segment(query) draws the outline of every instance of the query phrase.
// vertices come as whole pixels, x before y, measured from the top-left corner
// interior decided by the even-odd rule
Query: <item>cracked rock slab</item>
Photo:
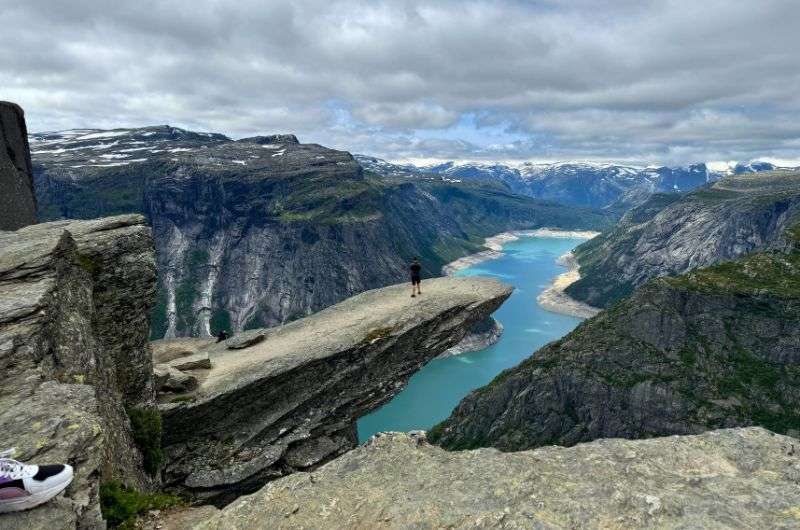
[[[568,448],[550,447],[515,453],[503,453],[491,448],[451,453],[428,444],[422,434],[385,433],[372,438],[369,442],[311,473],[298,473],[273,482],[256,493],[238,500],[206,520],[194,525],[197,530],[372,529],[502,528],[507,529],[760,528],[787,529],[800,527],[800,458],[797,440],[757,428],[713,431],[694,436],[678,436],[635,441],[607,439]]]

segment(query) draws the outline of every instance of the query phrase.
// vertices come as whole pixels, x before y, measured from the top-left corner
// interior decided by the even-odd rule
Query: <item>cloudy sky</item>
[[[392,159],[439,159],[546,160],[591,159],[677,164],[708,160],[800,159],[800,2],[796,0],[713,0],[387,1],[139,0],[131,3],[102,0],[0,0],[3,23],[0,41],[0,98],[17,102],[25,107],[31,132],[82,127],[114,128],[168,123],[197,130],[220,132],[236,137],[258,133],[294,132],[306,140]]]

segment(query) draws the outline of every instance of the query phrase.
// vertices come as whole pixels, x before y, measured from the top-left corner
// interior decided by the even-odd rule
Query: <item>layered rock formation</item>
[[[101,480],[117,479],[140,488],[149,488],[150,480],[143,468],[158,466],[141,455],[128,413],[152,411],[154,398],[150,352],[147,344],[148,318],[155,290],[155,267],[151,235],[141,216],[125,216],[93,221],[58,222],[29,226],[14,232],[0,232],[0,447],[17,447],[16,458],[34,463],[63,462],[75,466],[75,479],[64,496],[34,511],[0,516],[0,526],[11,529],[50,528],[104,528],[99,509],[98,486]]]
[[[574,253],[580,266],[581,278],[566,289],[567,295],[596,307],[607,307],[650,279],[666,275],[683,273],[693,269],[736,258],[749,252],[773,248],[786,249],[785,229],[800,218],[800,172],[762,172],[726,177],[713,185],[685,195],[657,195],[641,206],[630,211],[613,230],[579,246]]]
[[[481,249],[483,238],[505,230],[546,226],[586,230],[608,225],[610,214],[516,196],[502,186],[448,182],[432,177],[410,180],[367,175],[349,153],[301,143],[289,134],[233,141],[221,135],[197,133],[169,127],[150,128],[110,131],[77,131],[32,137],[41,216],[47,219],[63,217],[84,218],[134,211],[146,214],[154,230],[161,287],[153,322],[154,338],[208,334],[223,328],[235,331],[279,324],[307,315],[358,293],[407,280],[407,262],[419,255],[426,276],[438,276],[443,264]]]
[[[31,162],[26,125],[23,110],[16,104],[0,101],[0,190],[0,230],[14,230],[36,222],[36,203]]]
[[[357,446],[356,420],[394,397],[420,367],[461,340],[473,324],[487,318],[511,293],[511,289],[492,280],[475,278],[462,279],[444,278],[426,282],[424,295],[411,299],[404,285],[368,291],[314,315],[280,327],[241,333],[223,343],[199,350],[208,353],[212,368],[190,371],[200,381],[197,390],[179,395],[166,394],[161,397],[167,464],[164,471],[165,481],[213,502],[224,503],[243,493],[252,492],[269,480],[299,470],[311,469]]]
[[[373,438],[370,442],[311,473],[300,473],[271,483],[256,494],[240,499],[217,514],[205,510],[199,518],[176,518],[176,522],[192,521],[191,528],[206,530],[385,528],[389,529],[478,528],[579,528],[584,529],[633,528],[797,528],[800,524],[800,492],[796,486],[800,473],[796,439],[773,434],[758,428],[713,431],[699,436],[674,437],[640,441],[603,440],[570,448],[551,447],[510,454],[488,449],[453,453],[428,444],[421,435],[390,433]],[[181,526],[167,524],[167,528],[175,530]]]
[[[604,437],[643,438],[673,434],[696,433],[720,427],[760,425],[781,433],[800,435],[800,251],[748,255],[747,257],[677,277],[653,280],[610,309],[589,320],[562,339],[545,346],[520,365],[500,374],[493,382],[467,396],[448,419],[433,430],[430,437],[450,449],[492,446],[505,450],[520,450],[549,444],[568,445]],[[785,237],[796,242],[798,235],[796,229]]]

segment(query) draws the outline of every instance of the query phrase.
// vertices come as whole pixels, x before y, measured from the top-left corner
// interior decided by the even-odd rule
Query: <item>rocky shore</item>
[[[498,342],[501,337],[504,330],[503,325],[493,318],[489,317],[475,325],[464,338],[461,342],[439,355],[439,358],[444,358],[482,350]]]
[[[600,234],[599,232],[574,230],[562,230],[550,228],[543,228],[532,230],[524,230],[504,232],[485,239],[484,244],[487,250],[460,258],[444,266],[442,270],[443,275],[450,276],[460,270],[482,262],[500,258],[503,254],[503,246],[508,243],[524,237],[582,238],[583,239],[590,239]]]
[[[579,266],[572,252],[568,252],[558,258],[557,263],[569,269],[555,278],[550,286],[538,295],[537,301],[542,308],[551,312],[582,318],[591,318],[602,310],[574,299],[564,291],[567,287],[580,279]]]

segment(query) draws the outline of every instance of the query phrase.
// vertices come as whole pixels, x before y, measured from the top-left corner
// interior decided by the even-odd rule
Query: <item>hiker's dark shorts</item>
[[[421,284],[421,277],[419,276],[412,276],[411,280],[412,284],[413,285],[417,285]]]

